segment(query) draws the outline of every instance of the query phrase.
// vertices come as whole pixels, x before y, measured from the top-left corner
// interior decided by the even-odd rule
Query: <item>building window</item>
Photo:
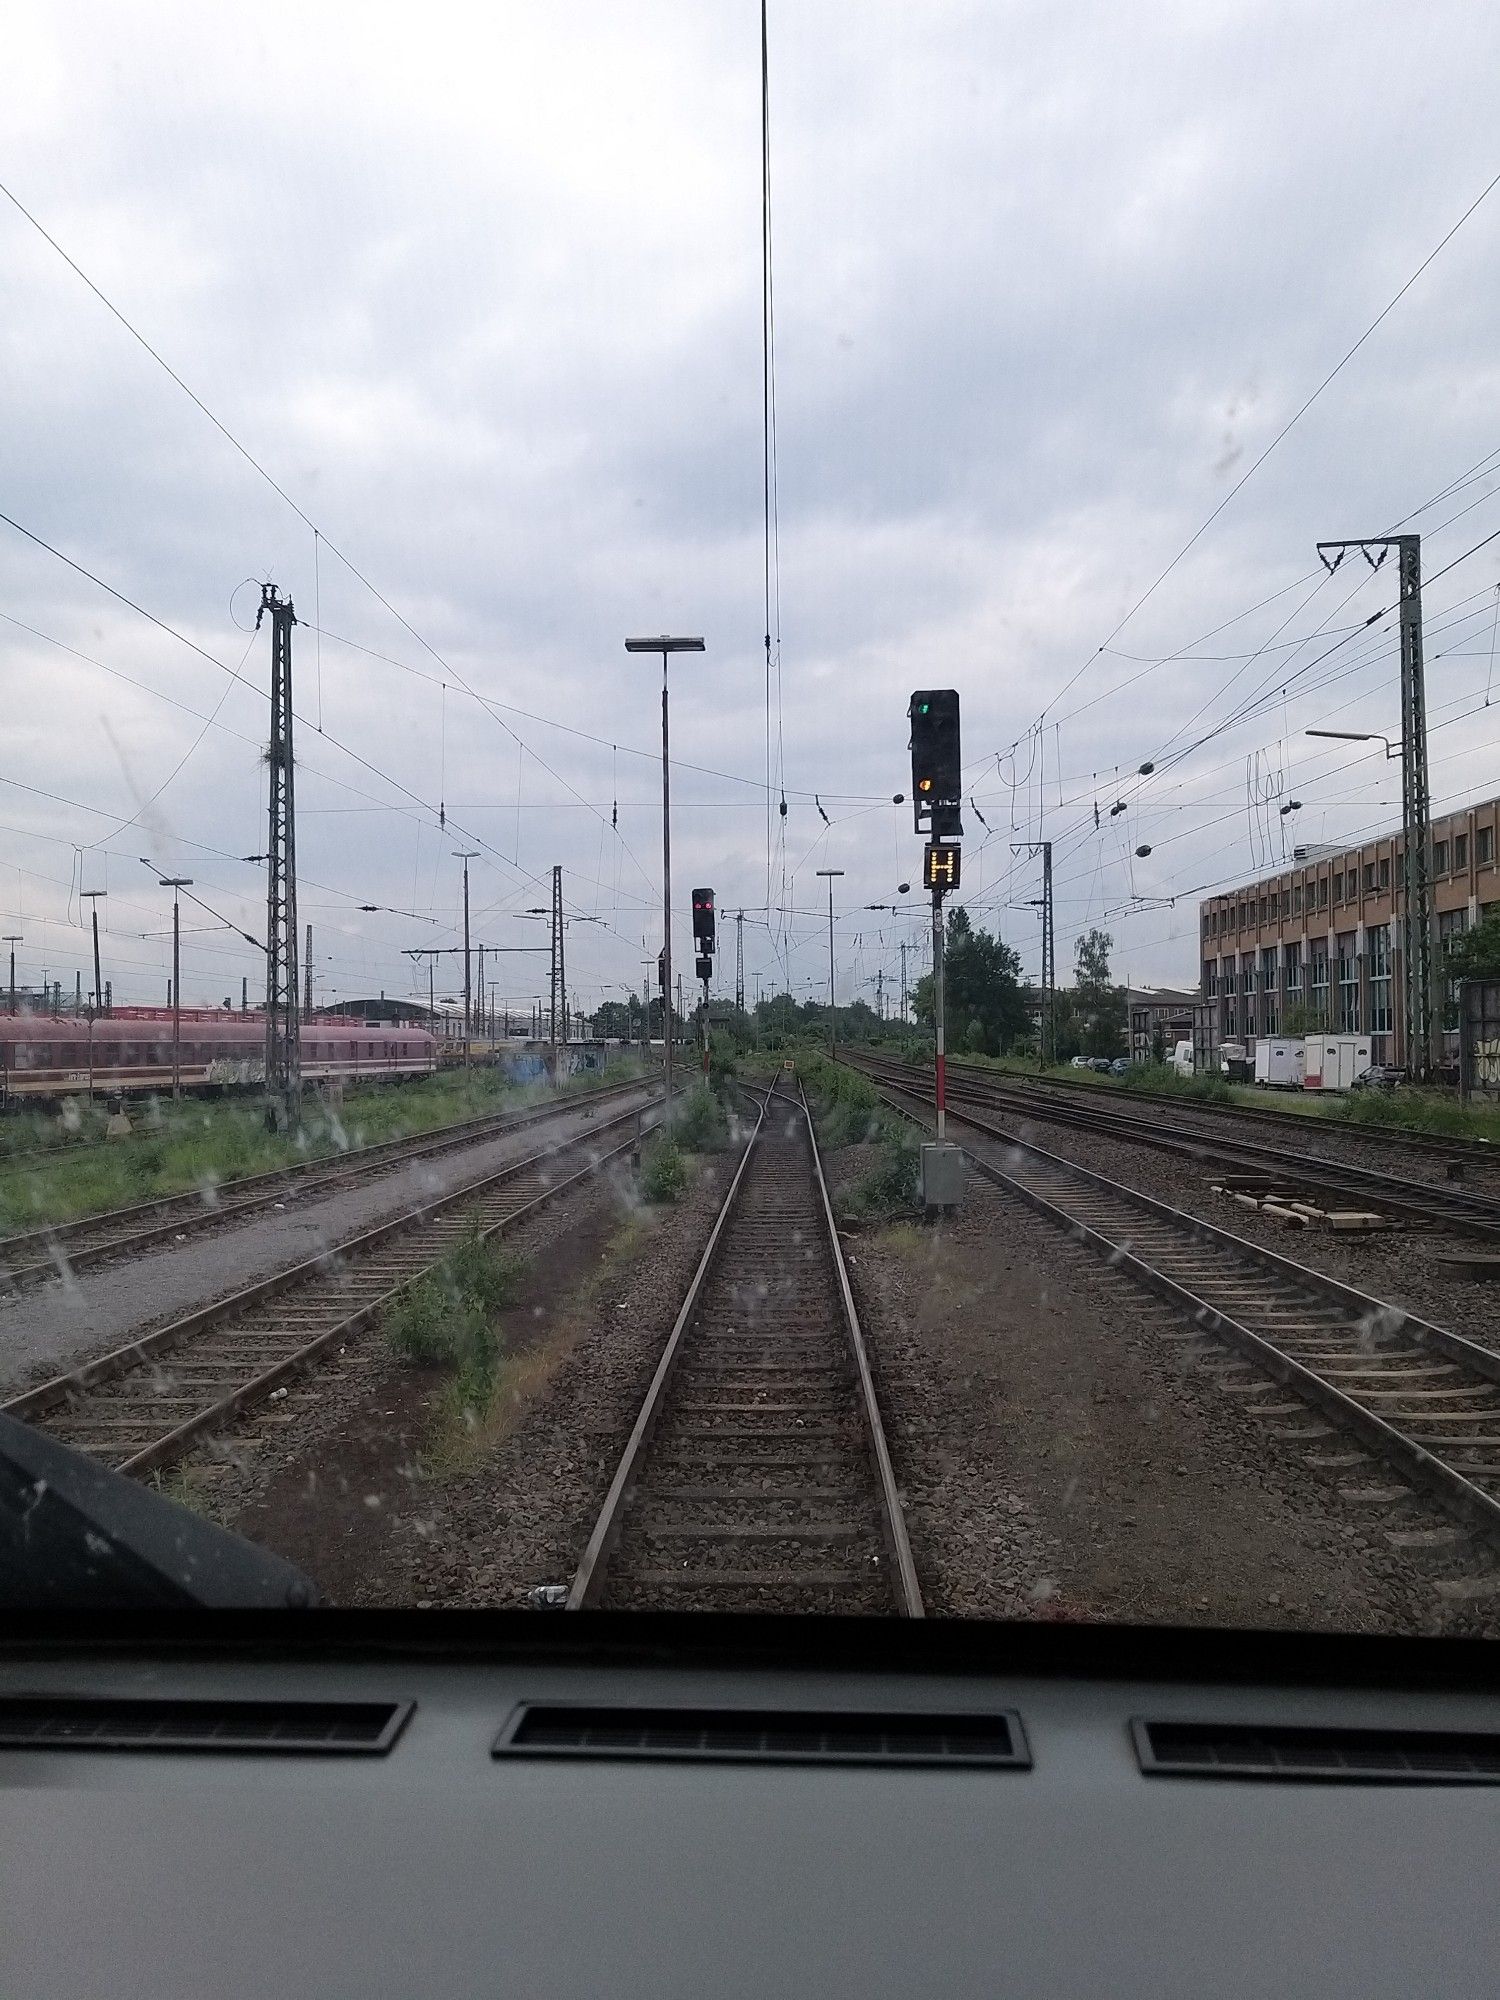
[[[1264,895],[1258,899],[1258,916],[1257,920],[1258,926],[1264,926],[1267,920],[1267,899]]]
[[[1434,869],[1436,873],[1443,874],[1448,873],[1449,859],[1449,846],[1447,840],[1435,842],[1434,853]]]
[[[1378,885],[1381,890],[1388,890],[1390,886],[1390,863],[1388,858],[1382,858],[1378,864]]]
[[[1343,900],[1344,877],[1342,871],[1333,873],[1331,891],[1332,901],[1336,904]]]
[[[1363,871],[1365,895],[1372,894],[1376,886],[1376,865],[1372,863],[1366,863]]]
[[[1481,827],[1476,830],[1476,864],[1480,866],[1488,866],[1493,864],[1494,852],[1494,841],[1493,828]]]
[[[1329,963],[1325,946],[1313,948],[1310,963],[1310,1003],[1316,1018],[1321,1022],[1326,1022],[1328,1018],[1329,984]]]
[[[1390,925],[1377,925],[1367,929],[1367,943],[1369,974],[1370,1031],[1372,1036],[1389,1034],[1393,1026],[1391,982]]]
[[[1303,890],[1299,883],[1292,888],[1292,913],[1294,917],[1300,915],[1302,911]]]
[[[1359,1029],[1359,976],[1354,933],[1339,934],[1337,939],[1338,999],[1338,1030],[1344,1033],[1357,1033]]]
[[[1455,871],[1467,868],[1467,852],[1468,842],[1467,833],[1455,835],[1453,839],[1453,863]]]
[[[1299,942],[1288,942],[1284,948],[1285,985],[1288,996],[1300,992],[1302,979],[1301,947]]]
[[[1319,879],[1317,887],[1317,906],[1320,910],[1326,908],[1328,904],[1328,879],[1324,877]]]

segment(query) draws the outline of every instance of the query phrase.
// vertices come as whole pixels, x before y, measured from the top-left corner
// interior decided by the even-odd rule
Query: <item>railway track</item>
[[[425,1132],[353,1149],[334,1157],[310,1161],[139,1203],[0,1239],[0,1287],[20,1288],[121,1254],[134,1254],[166,1240],[229,1223],[290,1196],[328,1191],[416,1159],[433,1158],[468,1144],[529,1127],[594,1104],[611,1102],[643,1087],[641,1078],[595,1091],[566,1096],[533,1110],[485,1115]]]
[[[633,1148],[637,1114],[632,1108],[563,1143],[518,1160],[156,1331],[0,1404],[2,1411],[99,1458],[118,1471],[140,1476],[163,1468],[367,1328],[399,1288],[475,1231],[491,1238]]]
[[[1415,1489],[1434,1497],[1464,1528],[1500,1547],[1500,1354],[1019,1138],[971,1109],[950,1107],[949,1120],[976,1135],[963,1149],[973,1168],[1087,1246],[1119,1272],[1180,1307],[1210,1360],[1222,1353],[1221,1385],[1286,1439],[1303,1445],[1314,1463],[1338,1471],[1367,1463],[1363,1451],[1343,1459],[1328,1443],[1343,1431],[1399,1474],[1406,1485],[1359,1490],[1363,1497],[1395,1507]],[[888,1101],[916,1122],[925,1122],[909,1092],[883,1087]],[[1431,1539],[1418,1527],[1410,1540]]]
[[[616,1606],[922,1614],[922,1605],[862,1336],[805,1102],[776,1092],[768,1095],[684,1300],[568,1595],[569,1609]]]
[[[1131,1090],[1127,1094],[1111,1084],[1087,1083],[1054,1073],[1040,1072],[1029,1077],[1015,1073],[1015,1080],[1029,1089],[1054,1091],[1084,1102],[1114,1103],[1123,1098],[1132,1105],[1160,1105],[1172,1113],[1253,1123],[1289,1134],[1339,1136],[1374,1142],[1459,1166],[1500,1173],[1500,1145],[1484,1139],[1420,1131],[1376,1120],[1357,1124],[1339,1124],[1320,1115],[1273,1107],[1277,1096],[1296,1098],[1298,1094],[1267,1090],[1268,1103],[1248,1105],[1238,1101],[1219,1105],[1187,1101],[1174,1093]],[[967,1058],[948,1056],[948,1076],[968,1069]],[[973,1073],[989,1079],[997,1073],[989,1069]]]
[[[1219,1171],[1235,1166],[1264,1176],[1269,1184],[1303,1189],[1327,1208],[1335,1202],[1350,1209],[1375,1209],[1410,1226],[1491,1241],[1500,1239],[1500,1198],[1455,1187],[1420,1181],[1324,1154],[1270,1145],[1204,1129],[1163,1116],[1155,1107],[1137,1112],[1111,1104],[1057,1099],[1022,1083],[978,1078],[948,1070],[948,1101],[972,1104],[1029,1119],[1058,1124],[1199,1161]],[[921,1072],[911,1066],[862,1056],[856,1065],[874,1080],[909,1089],[920,1086]]]

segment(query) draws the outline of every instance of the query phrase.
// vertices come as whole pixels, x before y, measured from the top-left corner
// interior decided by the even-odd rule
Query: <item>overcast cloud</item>
[[[251,931],[263,926],[263,817],[268,639],[251,640],[256,578],[274,577],[309,628],[297,634],[299,865],[319,997],[417,990],[406,949],[455,941],[461,846],[475,847],[475,939],[520,946],[560,864],[570,909],[569,978],[584,1005],[636,982],[659,941],[658,683],[622,638],[665,628],[703,632],[709,652],[673,676],[675,944],[686,953],[686,889],[712,882],[722,911],[743,907],[749,993],[824,979],[820,867],[840,867],[840,999],[871,984],[923,922],[873,913],[920,864],[907,810],[906,699],[914,685],[957,685],[978,815],[969,814],[964,898],[1036,963],[1036,872],[1010,840],[1055,838],[1060,964],[1089,922],[1112,930],[1117,973],[1162,983],[1196,978],[1196,896],[1278,856],[1288,797],[1301,839],[1335,838],[1397,817],[1400,793],[1379,754],[1302,738],[1305,727],[1396,728],[1395,631],[1346,632],[1393,597],[1389,576],[1315,582],[1317,539],[1387,529],[1494,452],[1496,471],[1418,517],[1429,576],[1500,526],[1500,190],[1481,208],[1102,657],[1095,649],[1500,168],[1486,83],[1496,72],[1500,18],[1473,4],[852,5],[771,0],[786,843],[765,810],[761,491],[759,18],[752,0],[631,5],[221,8],[24,5],[9,10],[2,180],[445,663],[360,585],[310,532],[12,207],[0,200],[3,510],[243,676],[240,683],[0,526],[0,647],[0,906],[28,979],[85,966],[78,887],[107,887],[108,966],[118,999],[164,998],[170,907],[136,858],[147,854]],[[1427,601],[1434,798],[1448,803],[1500,789],[1490,681],[1500,542],[1433,583]],[[187,999],[235,997],[261,956],[195,912],[184,949]],[[498,990],[519,1005],[542,988],[546,958],[503,958]],[[1174,764],[1163,746],[1197,741],[1258,690],[1256,712]]]

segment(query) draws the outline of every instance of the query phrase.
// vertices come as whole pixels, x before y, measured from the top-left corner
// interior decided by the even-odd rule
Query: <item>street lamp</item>
[[[819,878],[829,878],[828,903],[829,927],[829,1051],[831,1060],[836,1058],[834,929],[833,880],[843,876],[845,871],[841,869],[822,869],[815,871]]]
[[[463,862],[464,934],[464,1032],[465,1038],[464,1067],[469,1067],[469,1042],[471,1035],[471,983],[469,861],[478,857],[479,850],[454,851],[454,857]]]
[[[664,1120],[669,1113],[672,1090],[671,942],[670,827],[668,656],[674,653],[705,651],[705,642],[701,636],[664,636],[627,638],[624,646],[628,653],[661,654],[663,669],[662,698],[663,880],[664,975],[663,982],[664,1077]]]
[[[1389,738],[1378,732],[1359,732],[1308,728],[1304,733],[1309,736],[1326,739],[1358,742],[1379,741],[1384,745],[1386,760],[1400,759],[1402,753],[1400,746],[1394,745]]]
[[[172,887],[174,891],[173,912],[173,969],[172,992],[173,1029],[172,1094],[174,1102],[180,1102],[181,1094],[180,1067],[180,911],[179,891],[191,886],[193,878],[174,878],[159,876],[159,886]]]
[[[81,900],[90,900],[95,983],[94,990],[94,1005],[97,1010],[103,1010],[103,989],[101,971],[97,902],[106,897],[108,892],[103,890],[81,891]]]

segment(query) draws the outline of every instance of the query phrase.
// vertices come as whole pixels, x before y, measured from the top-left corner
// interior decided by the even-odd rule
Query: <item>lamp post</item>
[[[469,1042],[471,1034],[471,973],[470,938],[469,861],[478,857],[478,850],[454,851],[454,856],[463,862],[464,936],[464,1032],[465,1038],[464,1067],[469,1067]]]
[[[661,653],[663,669],[661,709],[662,726],[663,854],[663,920],[664,942],[663,1013],[664,1045],[664,1120],[669,1111],[673,1085],[671,993],[672,970],[671,947],[669,720],[668,685],[668,656],[680,652],[703,652],[706,644],[701,636],[664,636],[627,638],[624,646],[628,653]]]
[[[4,941],[10,945],[9,964],[9,1014],[15,1017],[17,1010],[16,969],[15,946],[24,941],[23,934],[4,934]]]
[[[81,900],[89,900],[91,904],[91,919],[94,971],[94,1007],[102,1010],[104,998],[101,969],[97,902],[107,896],[107,891],[101,890],[81,891]]]
[[[845,871],[841,869],[820,869],[815,872],[821,878],[829,878],[828,905],[829,927],[829,1052],[831,1060],[836,1058],[835,972],[834,935],[833,880],[843,876]]]
[[[173,970],[172,993],[173,1029],[172,1094],[174,1102],[179,1102],[181,1097],[180,1066],[180,910],[179,891],[191,886],[193,878],[178,878],[160,877],[159,886],[173,888]]]

